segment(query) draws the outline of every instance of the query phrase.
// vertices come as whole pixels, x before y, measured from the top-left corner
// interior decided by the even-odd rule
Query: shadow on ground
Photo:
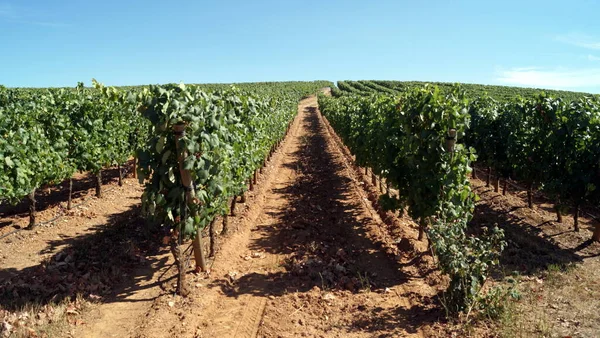
[[[69,180],[49,188],[38,189],[36,193],[36,210],[41,211],[61,203],[66,204],[68,198]],[[86,195],[90,189],[95,189],[96,185],[96,177],[89,173],[78,179],[73,179],[73,184],[72,197],[74,200]],[[11,205],[6,203],[0,205],[0,218],[15,216],[24,217],[28,215],[29,209],[29,200],[25,197],[22,201],[15,205]],[[104,185],[118,181],[118,169],[114,168],[110,168],[102,171],[102,181]],[[132,171],[133,165],[134,164],[130,163],[123,167],[124,174]],[[1,221],[0,228],[13,224],[9,221]]]
[[[98,226],[92,234],[58,239],[48,243],[49,247],[65,246],[64,248],[39,265],[21,270],[9,269],[2,269],[2,275],[10,277],[0,281],[0,309],[14,311],[26,307],[35,307],[74,299],[78,295],[98,299],[102,302],[124,301],[128,296],[152,285],[141,285],[151,279],[155,270],[166,264],[166,259],[148,260],[146,256],[159,253],[159,234],[146,224],[140,216],[140,207],[136,206],[122,213],[112,215],[106,224]]]
[[[521,209],[528,210],[525,206],[511,206],[494,200],[500,196],[491,192],[491,188],[479,187],[474,190],[480,195],[481,199],[477,204],[471,225],[475,228],[497,225],[504,230],[507,245],[500,258],[501,269],[506,273],[517,272],[521,274],[532,275],[542,272],[551,267],[565,268],[569,265],[582,262],[586,258],[598,256],[598,250],[591,249],[592,241],[585,241],[572,248],[558,242],[555,238],[573,231],[566,229],[562,232],[550,235],[545,232],[545,227],[552,225],[552,221],[546,221],[539,224],[531,224],[532,220],[518,215],[515,212]],[[584,249],[590,248],[592,253]]]
[[[297,172],[297,177],[291,185],[272,190],[278,198],[289,202],[278,209],[265,210],[278,222],[259,225],[255,231],[261,232],[261,236],[249,248],[254,251],[264,251],[288,257],[282,264],[285,270],[271,273],[250,273],[232,282],[228,277],[216,280],[208,287],[219,287],[228,297],[238,297],[244,294],[260,296],[279,296],[296,292],[307,292],[316,287],[322,290],[346,290],[356,293],[363,291],[380,291],[400,285],[415,277],[405,274],[397,260],[387,255],[365,230],[367,224],[374,221],[362,210],[361,202],[352,192],[352,183],[345,171],[346,167],[327,147],[326,131],[314,107],[309,107],[303,121],[307,134],[300,138],[300,148],[290,156],[291,160],[283,165]],[[440,314],[439,307],[431,302],[427,309],[419,306],[409,308],[397,307],[390,314],[389,309],[365,309],[365,311],[382,311],[376,318],[357,316],[350,329],[374,332],[403,326],[409,332],[416,332],[417,328],[427,322],[437,320]]]

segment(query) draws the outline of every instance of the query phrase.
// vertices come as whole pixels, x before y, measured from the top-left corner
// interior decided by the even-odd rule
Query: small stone
[[[328,293],[324,295],[323,298],[323,299],[328,300],[333,300],[337,298],[331,293]]]
[[[173,301],[169,301],[168,304],[169,307],[173,307],[175,303]]]

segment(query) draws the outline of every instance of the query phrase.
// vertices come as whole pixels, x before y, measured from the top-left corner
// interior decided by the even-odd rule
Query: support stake
[[[29,210],[29,216],[30,218],[28,228],[33,230],[36,226],[36,202],[35,195],[36,189],[33,189],[28,195],[29,203],[30,201]]]
[[[71,210],[72,206],[72,198],[73,182],[72,178],[69,178],[69,190],[68,195],[67,210]]]
[[[231,215],[231,216],[235,216],[236,215],[235,211],[237,200],[237,196],[233,196],[231,203],[230,209]]]
[[[102,196],[102,170],[99,170],[96,176],[96,196],[97,198],[101,198]]]
[[[133,178],[137,179],[138,178],[137,171],[137,159],[138,158],[134,157],[133,162]]]
[[[119,186],[123,186],[123,172],[120,164],[118,164],[118,175],[119,173],[118,180],[118,184]]]
[[[579,220],[580,206],[578,202],[575,206],[574,217],[574,230],[575,232],[579,232],[580,231],[579,224]]]

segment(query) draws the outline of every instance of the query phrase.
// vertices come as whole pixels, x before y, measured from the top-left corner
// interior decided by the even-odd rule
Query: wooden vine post
[[[186,125],[182,123],[174,125],[173,129],[175,137],[177,149],[179,154],[178,158],[180,174],[186,197],[186,203],[193,203],[195,197],[195,193],[191,177],[189,170],[185,170],[183,164],[187,155],[187,151],[180,152],[179,140],[185,136],[185,129]],[[196,271],[202,270],[207,272],[206,261],[203,250],[202,241],[202,236],[201,231],[199,231],[193,241],[193,248],[196,267]],[[185,222],[185,218],[181,217],[181,221]]]
[[[600,242],[600,221],[596,219],[596,223],[592,238],[592,240],[596,242]]]
[[[236,214],[236,210],[237,196],[234,195],[231,202],[230,211],[231,216],[235,216]]]
[[[580,206],[580,201],[576,202],[575,207],[573,218],[574,224],[574,230],[575,232],[579,232],[580,231],[579,224]]]
[[[73,184],[73,180],[71,176],[69,179],[69,191],[68,195],[67,210],[71,210],[72,206],[72,196]]]
[[[138,178],[137,171],[137,159],[134,155],[133,162],[133,178],[137,179]]]
[[[102,196],[102,170],[100,169],[97,174],[96,177],[96,196],[97,198],[101,198]]]
[[[216,224],[216,216],[211,222],[209,225],[209,234],[210,238],[209,249],[209,257],[213,258],[214,256],[215,258],[216,250],[217,236],[215,222]]]
[[[557,222],[562,224],[563,220],[561,209],[561,203],[560,194],[557,198],[557,202],[555,204],[555,209],[557,216]]]
[[[118,186],[123,186],[123,173],[122,168],[120,162],[118,165],[118,175],[119,173],[118,180]]]
[[[29,223],[28,228],[31,229],[35,228],[36,224],[36,202],[35,195],[36,189],[33,189],[28,195],[29,203],[30,201],[29,210],[29,215],[30,219]]]
[[[224,215],[223,216],[222,225],[222,229],[221,234],[227,234],[229,232],[229,228],[228,215],[226,214]]]
[[[563,219],[562,214],[560,207],[560,206],[557,205],[555,208],[555,209],[557,216],[557,223],[563,223]]]

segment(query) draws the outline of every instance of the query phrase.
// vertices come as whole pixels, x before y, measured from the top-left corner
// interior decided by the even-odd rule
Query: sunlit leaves
[[[407,209],[410,216],[422,224],[428,224],[428,234],[442,271],[451,276],[451,284],[448,290],[447,307],[453,311],[460,311],[472,304],[488,272],[488,267],[495,263],[503,244],[501,231],[494,229],[489,236],[474,238],[466,233],[467,223],[472,217],[475,197],[469,185],[470,162],[476,157],[472,149],[461,145],[470,122],[466,100],[458,87],[443,95],[437,88],[425,87],[410,90],[401,95],[395,96],[380,95],[358,96],[349,95],[338,98],[319,97],[319,107],[356,158],[359,165],[370,167],[400,192],[398,196],[382,196],[379,201],[385,209]],[[446,144],[448,134],[451,129],[456,131],[458,142],[451,153],[447,151]]]
[[[195,85],[161,86],[149,86],[137,96],[136,110],[149,120],[151,136],[140,154],[140,172],[147,181],[143,199],[144,210],[160,223],[180,230],[185,237],[193,237],[217,215],[227,212],[228,199],[244,192],[247,181],[258,167],[262,165],[273,145],[283,138],[289,122],[296,113],[298,99],[308,91],[315,92],[324,84],[318,83],[286,84],[282,92],[265,89],[270,88],[271,84],[257,84],[251,93],[244,93],[233,87],[214,85],[222,90],[204,91]],[[180,157],[183,161],[181,168],[190,172],[194,188],[194,195],[187,196],[182,183],[179,162]],[[173,127],[185,125],[185,133],[181,135],[177,145]],[[133,97],[129,93],[124,97]]]

